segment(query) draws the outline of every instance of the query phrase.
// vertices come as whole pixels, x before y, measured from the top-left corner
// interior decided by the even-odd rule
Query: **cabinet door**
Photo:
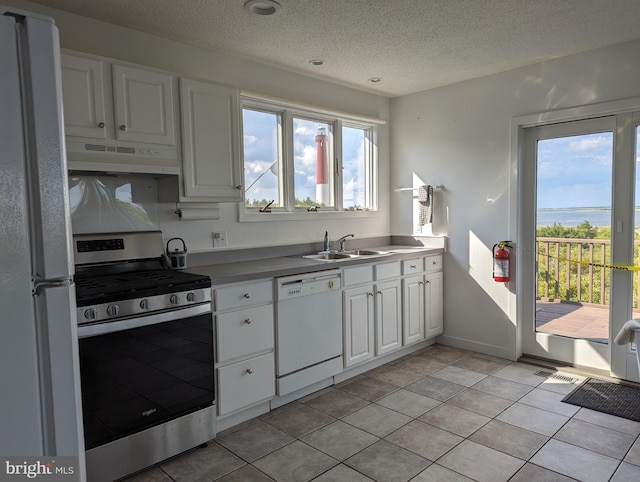
[[[425,313],[426,317],[425,322],[425,336],[429,338],[443,333],[443,272],[436,272],[425,276]]]
[[[403,344],[408,345],[425,339],[425,299],[424,280],[422,275],[418,275],[403,279],[402,283],[403,287]]]
[[[209,198],[224,201],[242,201],[241,173],[239,156],[238,101],[237,89],[216,84],[180,79],[181,111],[181,122],[183,138],[184,193],[186,197]]]
[[[61,54],[61,61],[65,134],[69,136],[85,137],[99,139],[106,139],[105,101],[103,79],[103,64],[100,60]]]
[[[376,328],[376,355],[382,355],[395,350],[401,347],[402,343],[401,308],[400,303],[401,297],[399,280],[394,280],[382,283],[375,284],[375,306]]]
[[[175,142],[174,103],[173,93],[172,76],[164,73],[144,70],[127,66],[113,65],[114,106],[116,123],[115,130],[117,139],[123,141],[130,141],[174,146]]]
[[[344,358],[345,368],[373,358],[374,356],[374,319],[373,286],[368,285],[361,287],[343,291],[344,350]]]

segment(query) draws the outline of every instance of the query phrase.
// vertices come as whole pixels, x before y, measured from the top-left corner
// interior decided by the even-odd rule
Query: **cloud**
[[[595,149],[609,148],[612,143],[612,137],[609,135],[590,135],[586,137],[580,135],[579,138],[572,137],[568,144],[569,149],[576,151],[591,151]]]

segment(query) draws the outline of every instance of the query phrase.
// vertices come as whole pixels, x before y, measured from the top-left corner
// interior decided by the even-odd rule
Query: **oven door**
[[[136,318],[78,327],[85,444],[87,450],[211,406],[215,400],[214,380],[213,325],[209,304]]]

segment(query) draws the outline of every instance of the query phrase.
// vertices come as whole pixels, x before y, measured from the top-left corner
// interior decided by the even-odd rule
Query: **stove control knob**
[[[109,316],[117,316],[119,312],[119,309],[118,305],[109,305],[108,307],[107,305],[106,311]]]
[[[139,303],[140,308],[145,310],[148,309],[149,309],[149,300],[147,299],[142,299]]]
[[[97,318],[97,312],[95,308],[90,308],[84,311],[84,317],[89,320],[92,320]]]
[[[187,301],[192,302],[194,302],[196,299],[195,293],[191,292],[186,295],[186,297]]]
[[[171,295],[169,300],[171,304],[176,305],[177,305],[180,303],[180,299],[178,295],[174,294],[172,295]]]

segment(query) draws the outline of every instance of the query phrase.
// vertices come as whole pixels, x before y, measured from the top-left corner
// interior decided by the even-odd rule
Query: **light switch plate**
[[[213,239],[213,247],[223,247],[227,246],[227,231],[225,230],[223,231],[214,232],[212,233]]]

